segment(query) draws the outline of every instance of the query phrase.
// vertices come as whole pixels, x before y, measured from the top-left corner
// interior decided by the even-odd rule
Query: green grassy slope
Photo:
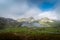
[[[60,30],[53,27],[37,27],[39,28],[33,27],[34,28],[30,27],[31,28],[25,27],[21,27],[17,28],[9,28],[2,30],[0,30],[0,33],[3,32],[5,33],[8,32],[20,33],[31,34],[36,34],[39,33],[37,34],[48,33],[60,33]]]
[[[52,27],[48,28],[50,27],[44,28],[31,28],[25,27],[21,27],[19,28],[10,28],[2,30],[0,30],[0,40],[8,40],[6,39],[11,40],[60,40],[60,30],[54,29],[56,28],[50,28]]]

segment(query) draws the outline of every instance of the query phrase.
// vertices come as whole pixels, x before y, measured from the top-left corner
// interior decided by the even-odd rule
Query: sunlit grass
[[[35,27],[37,28],[32,27],[34,28],[30,27],[31,28],[25,27],[21,27],[17,28],[9,28],[1,30],[0,29],[0,33],[4,32],[3,33],[9,32],[13,33],[11,32],[15,33],[19,33],[30,34],[40,34],[45,33],[43,34],[50,33],[60,33],[60,30],[57,29],[52,27]]]

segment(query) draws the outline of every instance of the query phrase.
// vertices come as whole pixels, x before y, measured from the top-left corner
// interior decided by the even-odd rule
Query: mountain
[[[20,26],[25,26],[32,27],[36,26],[37,27],[55,27],[59,25],[60,23],[60,21],[56,20],[53,20],[46,17],[42,18],[38,20],[36,20],[32,17],[28,17],[30,18],[22,18],[18,20],[20,21],[16,20],[19,22],[22,22],[22,25]]]
[[[60,27],[60,20],[53,20],[46,17],[41,19],[40,18],[39,23],[47,27]]]
[[[47,27],[51,27],[51,25],[49,25],[55,22],[55,20],[52,20],[46,17],[45,17],[41,19],[40,18],[39,23]]]
[[[60,20],[53,20],[46,17],[45,17],[41,19],[37,19],[37,20],[32,17],[26,18],[21,18],[16,20],[9,18],[0,17],[0,29],[8,28],[17,27],[52,27],[59,28],[60,26]]]
[[[47,18],[46,17],[39,20],[34,19],[33,17],[28,17],[30,18],[22,18],[17,20],[17,21],[22,23],[21,27],[22,26],[26,26],[31,27],[37,26],[35,27],[46,27],[44,26],[48,27],[50,26],[46,23],[50,23],[54,22],[54,21]]]
[[[10,18],[8,18],[0,17],[0,29],[2,29],[12,27],[17,27],[17,26],[21,24],[15,20],[14,20]]]
[[[21,18],[16,20],[19,22],[28,22],[30,23],[36,20],[32,17],[28,17],[30,18]]]
[[[39,24],[37,20],[36,20],[32,17],[28,17],[30,18],[22,18],[17,20],[17,21],[22,23],[21,27],[22,26],[33,27],[41,27],[43,26]]]

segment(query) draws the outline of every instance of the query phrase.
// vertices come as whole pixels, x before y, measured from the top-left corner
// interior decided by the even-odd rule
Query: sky
[[[33,17],[37,19],[38,19],[42,18],[47,17],[51,19],[60,20],[59,17],[60,19],[60,0],[0,0],[0,17],[12,18],[15,19],[27,17]]]

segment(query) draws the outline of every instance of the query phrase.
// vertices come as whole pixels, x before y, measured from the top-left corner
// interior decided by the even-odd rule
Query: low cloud
[[[26,1],[22,0],[22,1],[16,0],[14,1],[14,0],[10,0],[9,2],[8,0],[0,0],[0,5],[2,6],[0,7],[0,15],[1,17],[13,18],[14,19],[22,18],[22,17],[30,17],[31,16],[37,19],[42,18],[42,17],[47,17],[51,19],[57,19],[60,18],[60,16],[59,16],[60,14],[59,13],[60,13],[59,9],[60,10],[59,2],[57,2],[57,4],[56,4],[55,8],[53,10],[49,10],[49,11],[43,11],[38,7],[39,4],[42,4],[44,2],[44,0],[43,1],[41,1],[42,3],[38,3],[38,0],[37,3],[31,3],[31,2],[28,2],[28,0],[25,0]],[[53,1],[51,3],[53,3]],[[58,4],[58,6],[57,5]],[[59,1],[59,0],[58,0]]]
[[[49,11],[45,12],[41,12],[43,13],[39,14],[39,17],[43,18],[46,17],[52,19],[57,20],[57,16],[55,12],[53,11]]]

